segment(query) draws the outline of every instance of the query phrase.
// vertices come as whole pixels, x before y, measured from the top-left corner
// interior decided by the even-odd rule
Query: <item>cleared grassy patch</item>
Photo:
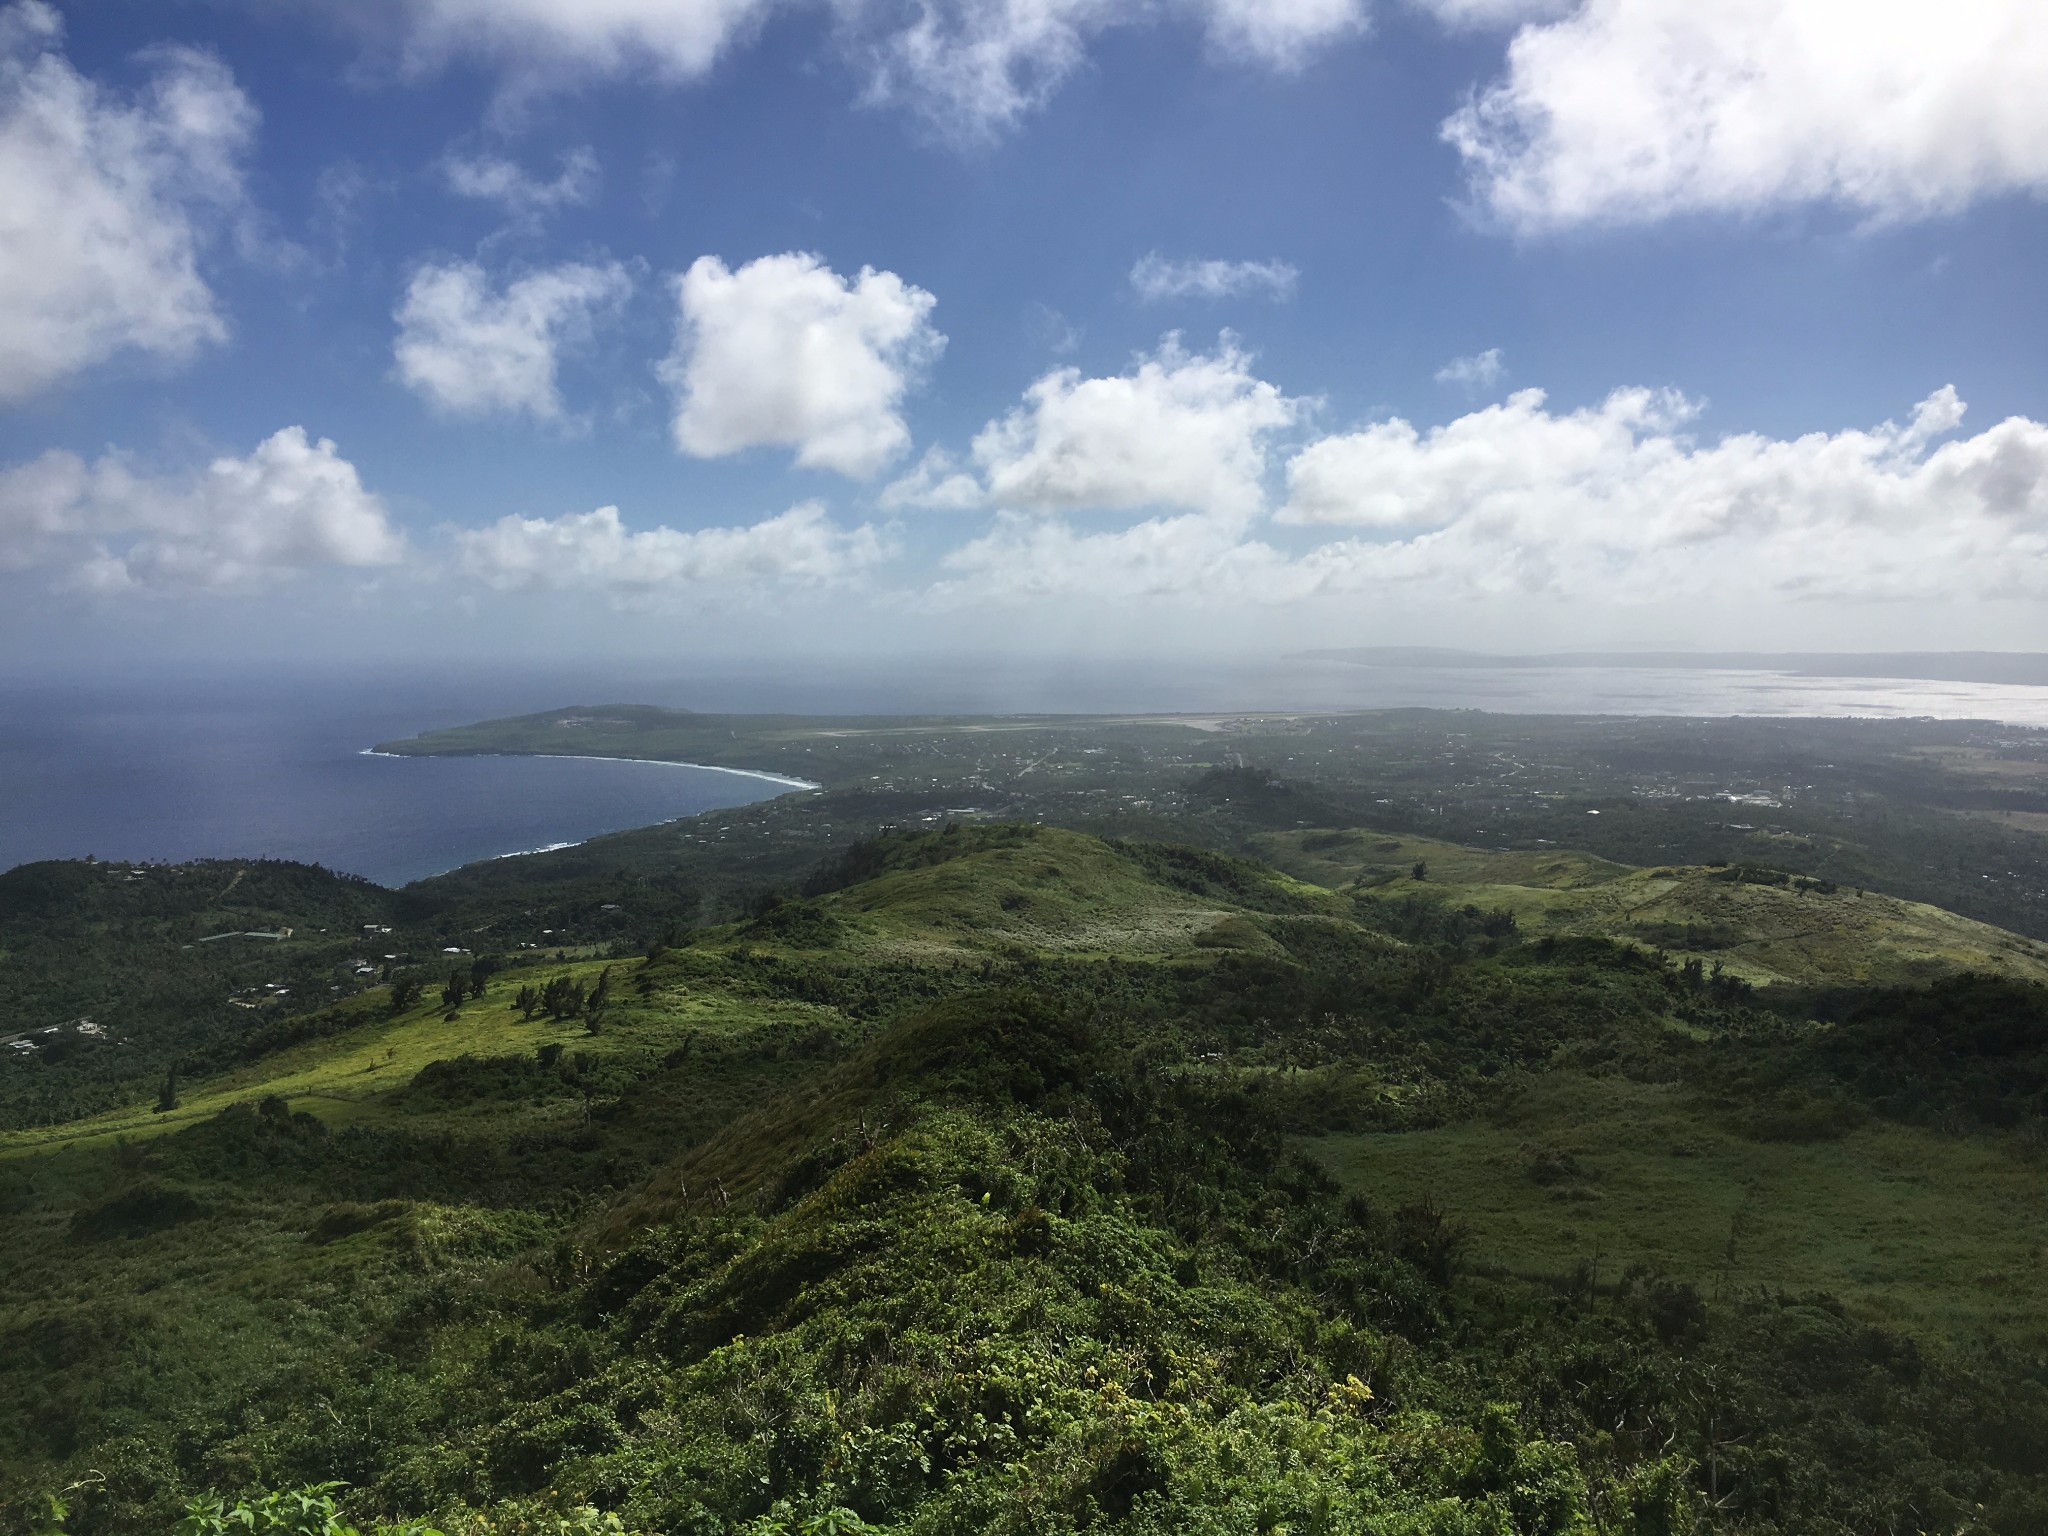
[[[1298,878],[1331,888],[1360,882],[1374,888],[1412,879],[1413,866],[1420,861],[1428,867],[1424,884],[1493,885],[1553,890],[1574,890],[1594,886],[1630,873],[1630,867],[1571,849],[1502,850],[1473,847],[1428,838],[1382,833],[1364,829],[1308,829],[1266,834],[1255,840],[1260,856]]]
[[[1282,832],[1265,839],[1267,855],[1283,868],[1331,887],[1354,886],[1381,898],[1414,897],[1513,913],[1524,937],[1605,937],[1664,952],[1680,963],[1691,958],[1757,985],[1913,985],[1966,971],[2048,982],[2048,945],[1926,904],[1761,869],[1703,866],[1636,869],[1568,850],[1489,851],[1425,839],[1342,830]]]
[[[850,929],[849,948],[912,958],[1019,948],[1071,956],[1165,957],[1217,946],[1240,947],[1225,928],[1239,906],[1162,882],[1097,838],[1042,828],[1021,844],[974,849],[946,862],[894,872],[824,899],[825,907]],[[1281,897],[1340,911],[1325,890],[1264,870],[1260,882]],[[1256,948],[1261,940],[1251,931],[1242,943]]]
[[[420,1116],[418,1105],[394,1106],[392,1102],[425,1067],[461,1057],[529,1057],[549,1044],[599,1059],[668,1048],[693,1039],[725,1040],[756,1033],[795,1034],[828,1018],[830,1011],[802,1003],[737,994],[700,978],[680,979],[669,971],[644,995],[633,985],[634,961],[580,961],[501,977],[489,995],[449,1014],[436,1000],[394,1017],[384,1012],[381,993],[358,1007],[362,1022],[339,1034],[304,1042],[217,1077],[181,1088],[177,1109],[158,1113],[150,1100],[63,1125],[0,1134],[0,1157],[158,1136],[204,1122],[231,1105],[276,1096],[336,1127]],[[590,1034],[581,1020],[524,1019],[509,1004],[518,984],[564,974],[592,983],[609,967],[617,999],[598,1034]],[[470,1111],[471,1116],[503,1112],[486,1108]],[[463,1110],[443,1112],[460,1120]]]
[[[1634,1262],[1696,1285],[1704,1296],[1748,1288],[1832,1292],[1873,1319],[1967,1339],[1988,1333],[2035,1348],[2048,1341],[2048,1161],[2022,1156],[2013,1143],[1957,1138],[1874,1120],[1835,1139],[1800,1144],[1749,1139],[1694,1103],[1683,1088],[1559,1071],[1534,1079],[1494,1116],[1426,1131],[1322,1137],[1305,1145],[1346,1185],[1395,1206],[1427,1199],[1472,1230],[1472,1261],[1531,1276],[1563,1276],[1590,1262],[1608,1283]]]

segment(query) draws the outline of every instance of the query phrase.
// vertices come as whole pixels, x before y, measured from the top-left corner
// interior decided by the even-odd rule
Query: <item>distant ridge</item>
[[[1594,651],[1515,655],[1426,647],[1362,647],[1299,652],[1303,659],[1329,660],[1376,667],[1487,669],[1621,668],[1672,670],[1734,670],[1778,672],[1820,677],[1892,678],[2038,686],[2048,686],[2048,653],[1973,651],[1943,652],[1789,652]]]

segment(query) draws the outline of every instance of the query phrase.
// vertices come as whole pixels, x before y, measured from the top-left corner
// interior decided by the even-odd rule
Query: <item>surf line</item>
[[[571,841],[553,843],[530,849],[518,850],[501,854],[491,855],[487,861],[512,858],[519,858],[550,853],[580,846],[581,842]],[[595,838],[584,841],[591,841]],[[443,871],[447,873],[453,871]],[[389,754],[395,756],[398,754]],[[670,823],[661,823],[665,825]]]
[[[543,758],[558,760],[633,763],[692,769],[751,778],[802,790],[816,790],[824,787],[818,783],[776,773],[662,759],[634,758],[585,754],[518,753],[514,752],[406,754],[381,752],[373,748],[364,748],[357,755],[398,760],[413,760],[427,758],[489,757],[502,759]]]

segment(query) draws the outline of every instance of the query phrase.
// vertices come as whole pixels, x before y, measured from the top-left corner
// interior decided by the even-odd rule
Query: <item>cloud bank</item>
[[[752,525],[683,531],[665,525],[637,532],[627,530],[615,506],[549,519],[508,516],[487,527],[456,534],[459,565],[465,574],[499,591],[580,590],[627,596],[708,589],[715,596],[743,596],[762,587],[788,585],[826,586],[853,580],[890,556],[890,543],[872,524],[843,529],[831,521],[821,503],[808,502]]]
[[[227,336],[227,325],[198,265],[209,239],[244,208],[242,163],[254,138],[258,114],[220,62],[194,49],[166,48],[153,53],[149,81],[132,99],[122,96],[80,75],[59,51],[61,18],[40,0],[22,0],[0,11],[0,403],[19,402],[126,351],[178,362]]]
[[[1190,356],[1172,341],[1124,377],[1091,379],[1057,370],[1027,389],[1026,403],[976,436],[968,463],[935,451],[883,497],[898,504],[995,510],[993,525],[942,555],[932,597],[942,605],[1173,598],[1269,605],[1321,601],[1483,602],[1507,596],[1625,608],[1712,601],[2039,600],[2048,596],[2048,426],[2019,416],[1959,438],[1965,407],[1952,387],[1928,395],[1904,422],[1782,439],[1751,433],[1701,437],[1702,405],[1671,389],[1623,388],[1591,407],[1555,412],[1534,388],[1426,430],[1400,418],[1307,440],[1278,467],[1270,463],[1275,436],[1306,421],[1306,405],[1256,377],[1228,341],[1213,357]],[[1075,519],[1147,513],[1108,530]]]
[[[930,456],[914,475],[931,503],[987,512],[989,521],[960,542],[944,541],[923,584],[923,606],[962,609],[1161,601],[1214,615],[1323,603],[1422,607],[1530,600],[1583,609],[1824,602],[2048,600],[2048,425],[2018,416],[1963,436],[1964,405],[1953,388],[1934,391],[1902,421],[1779,439],[1755,433],[1703,436],[1704,407],[1672,389],[1625,388],[1580,409],[1556,410],[1533,388],[1429,428],[1396,418],[1279,447],[1310,420],[1309,404],[1258,378],[1228,340],[1210,355],[1187,352],[1171,339],[1123,375],[1094,379],[1063,369],[1037,380],[1017,409],[988,425],[959,462]],[[58,586],[100,592],[254,590],[314,567],[373,569],[415,560],[403,536],[334,445],[294,427],[190,477],[145,476],[116,454],[91,464],[61,451],[0,472],[0,570],[53,573]],[[889,528],[839,521],[809,501],[752,525],[630,530],[613,506],[551,518],[512,517],[450,534],[454,572],[482,589],[749,601],[794,588],[866,590],[865,579],[899,553]]]
[[[1701,407],[1673,391],[1618,389],[1597,406],[1553,414],[1537,389],[1424,432],[1399,419],[1311,444],[1288,464],[1283,523],[1363,528],[1389,538],[1349,541],[1317,551],[1319,580],[1354,587],[1416,585],[1464,597],[1519,592],[1638,605],[1717,594],[1806,598],[2037,598],[2048,595],[2048,425],[2014,417],[1973,437],[1932,445],[1960,426],[1965,407],[1951,387],[1921,401],[1906,423],[1781,439],[1737,433],[1706,444],[1689,434]]]

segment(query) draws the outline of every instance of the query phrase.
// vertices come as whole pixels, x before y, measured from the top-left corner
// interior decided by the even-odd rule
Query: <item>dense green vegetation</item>
[[[2041,744],[1952,727],[1666,722],[1566,727],[1418,716],[1238,721],[752,722],[604,709],[510,723],[532,738],[778,768],[828,787],[534,858],[496,861],[393,892],[293,865],[35,865],[0,876],[0,988],[36,1048],[0,1065],[0,1530],[81,1533],[394,1533],[1301,1532],[2048,1531],[2048,999],[2039,943],[1942,909],[1936,887],[1996,856],[1973,913],[2036,933],[2037,835],[2020,823]],[[1841,782],[1804,800],[1758,776],[1820,743]],[[500,725],[441,746],[505,749]]]
[[[273,1020],[326,1004],[388,975],[389,934],[364,931],[389,924],[393,895],[364,881],[288,863],[207,861],[178,867],[89,862],[40,862],[0,873],[0,1037],[11,1059],[0,1065],[0,1126],[54,1122],[126,1102],[140,1083],[156,1084],[176,1065],[194,1073],[226,1061]],[[12,1051],[17,1039],[35,1048]]]
[[[1364,889],[1453,908],[1475,905],[1512,914],[1527,936],[1602,936],[1652,949],[1753,986],[1898,985],[1969,973],[2048,981],[2048,945],[1927,905],[1755,863],[1635,868],[1569,851],[1469,849],[1431,839],[1354,830],[1311,830],[1265,834],[1255,844],[1273,862],[1320,883]]]
[[[17,1134],[0,1189],[18,1243],[0,1266],[0,1441],[21,1448],[9,1486],[21,1529],[63,1488],[76,1532],[161,1531],[193,1500],[340,1481],[335,1520],[525,1533],[614,1518],[627,1530],[1143,1531],[2040,1529],[2048,1510],[2048,1409],[2038,1217],[2047,1188],[2048,997],[2026,981],[1958,978],[1930,989],[1808,991],[1794,1007],[1601,938],[1521,939],[1512,916],[1352,883],[1336,890],[1200,849],[1006,825],[898,834],[851,848],[737,919],[618,956],[506,965],[451,1009],[436,986],[395,1014],[381,988],[329,1009],[319,1028],[184,1084],[177,1112],[142,1105]],[[1925,1198],[1890,1235],[1902,1272],[1874,1275],[1841,1258],[1862,1225],[1897,1211],[1886,1181],[1918,1174]],[[582,1013],[516,1006],[521,988],[580,982]],[[1642,1186],[1653,1158],[1686,1177]]]
[[[934,823],[958,814],[1052,822],[1102,832],[1247,850],[1259,832],[1300,828],[1367,828],[1489,848],[1577,848],[1632,867],[1756,863],[1937,906],[2039,939],[2048,939],[2048,732],[1982,722],[1774,719],[1549,718],[1422,710],[1321,714],[855,719],[709,715],[609,704],[484,723],[383,746],[394,753],[541,751],[657,758],[770,769],[825,784],[829,793],[782,802],[771,815],[776,838],[751,857],[812,837],[831,844],[878,821]],[[764,820],[759,810],[719,822],[718,830],[638,833],[607,842],[601,860],[667,867]]]

